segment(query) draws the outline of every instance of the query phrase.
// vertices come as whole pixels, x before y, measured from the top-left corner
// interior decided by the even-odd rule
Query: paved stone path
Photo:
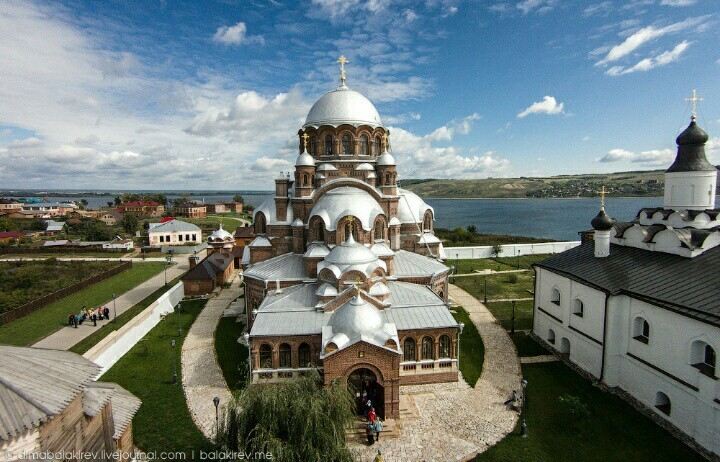
[[[553,355],[540,355],[536,356],[526,357],[521,357],[520,360],[522,364],[526,364],[541,363],[559,361],[559,359]]]
[[[93,326],[93,322],[87,320],[77,328],[66,326],[36,343],[34,347],[64,350],[69,349],[82,340],[98,330],[110,320],[97,321],[97,327]],[[120,315],[165,285],[165,273],[161,272],[130,290],[118,296],[115,301],[116,315]],[[184,273],[188,268],[188,263],[181,260],[179,264],[167,268],[167,278],[168,282]],[[113,304],[111,300],[106,305],[110,310],[110,317],[114,316]]]
[[[182,346],[181,361],[182,383],[189,409],[193,419],[198,427],[208,439],[214,440],[216,431],[215,410],[213,402],[214,397],[220,397],[220,417],[223,410],[232,397],[217,361],[214,343],[214,334],[223,311],[242,294],[241,278],[234,278],[230,288],[224,289],[209,299],[203,310],[193,323]]]
[[[372,461],[377,449],[382,449],[385,462],[407,461],[466,461],[498,442],[514,429],[518,415],[502,404],[510,396],[513,389],[519,390],[521,377],[520,363],[512,340],[483,304],[466,292],[454,285],[450,285],[450,297],[467,311],[482,337],[485,348],[485,357],[481,376],[473,389],[462,380],[456,384],[437,384],[401,387],[400,392],[401,419],[397,421],[403,433],[399,438],[382,441],[370,447],[354,443],[349,445],[361,461]],[[460,350],[460,362],[463,357]]]

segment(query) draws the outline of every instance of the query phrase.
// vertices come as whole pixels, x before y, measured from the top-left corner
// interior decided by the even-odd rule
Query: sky
[[[691,107],[687,100],[694,88],[704,100],[698,103],[698,123],[711,135],[707,148],[709,160],[720,164],[720,13],[716,0],[456,0],[314,0],[294,1],[206,0],[199,2],[164,0],[66,0],[47,2],[3,0],[0,22],[0,188],[269,190],[278,172],[291,170],[297,153],[297,133],[314,101],[339,84],[338,56],[346,55],[347,86],[364,94],[377,106],[398,163],[399,178],[471,178],[536,176],[667,168],[675,157],[675,138],[689,122]]]

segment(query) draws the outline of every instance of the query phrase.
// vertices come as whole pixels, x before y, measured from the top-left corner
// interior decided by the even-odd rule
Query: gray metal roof
[[[7,440],[38,426],[67,407],[100,372],[101,368],[96,364],[75,353],[64,351],[29,348],[0,345],[0,421],[0,439]]]
[[[693,258],[611,244],[610,255],[604,258],[595,258],[594,253],[594,244],[591,242],[560,253],[538,263],[534,266],[546,269],[614,295],[628,295],[712,324],[720,326],[720,285],[717,278],[720,273],[720,247],[712,248]]]
[[[302,254],[286,253],[261,262],[254,263],[244,270],[243,275],[246,277],[272,281],[277,280],[291,280],[304,279],[308,277],[306,271],[304,258]]]
[[[200,231],[200,228],[194,224],[175,219],[162,223],[149,223],[149,232],[195,232]]]
[[[259,312],[254,320],[250,335],[253,336],[272,336],[303,335],[320,334],[323,326],[330,317],[330,313],[320,312],[313,310],[306,311],[281,311]]]
[[[449,268],[439,261],[433,258],[404,250],[397,250],[394,259],[394,264],[395,272],[394,276],[399,277],[430,277],[434,275],[445,271],[449,271]]]

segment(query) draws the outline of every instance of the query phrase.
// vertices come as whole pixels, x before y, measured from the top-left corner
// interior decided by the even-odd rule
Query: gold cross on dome
[[[304,152],[307,152],[307,141],[309,137],[310,136],[306,133],[305,132],[302,136],[303,142]]]
[[[601,191],[601,208],[604,209],[605,201],[604,203],[604,199],[606,192],[605,187],[603,184]]]
[[[342,55],[341,56],[337,61],[340,65],[341,77],[340,79],[342,84],[344,85],[346,80],[345,69],[344,65],[350,61]]]
[[[360,288],[361,280],[358,276],[355,280],[355,284],[356,294],[359,295],[360,293]]]
[[[696,91],[694,88],[692,91],[692,97],[690,98],[685,98],[685,100],[691,102],[692,104],[692,111],[691,113],[693,121],[696,117],[697,113],[696,114],[697,104],[698,102],[703,101],[703,98],[701,98],[697,97]]]
[[[382,139],[383,141],[383,151],[387,151],[388,137],[387,133],[383,133]]]

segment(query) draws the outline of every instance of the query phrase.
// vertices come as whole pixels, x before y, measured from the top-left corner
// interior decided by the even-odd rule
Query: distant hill
[[[423,197],[436,198],[517,198],[540,197],[556,198],[597,197],[600,190],[604,185],[608,196],[639,197],[662,196],[664,186],[664,170],[653,171],[634,171],[603,174],[590,174],[564,175],[548,177],[495,178],[462,180],[442,179],[410,179],[399,182],[401,187],[410,190]]]

